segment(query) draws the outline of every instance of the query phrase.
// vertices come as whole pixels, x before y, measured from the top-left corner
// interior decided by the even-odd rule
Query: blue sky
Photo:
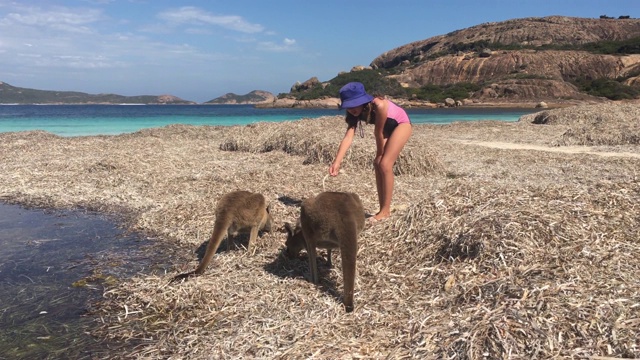
[[[242,95],[254,90],[264,90],[276,94],[288,91],[296,81],[302,82],[314,76],[324,82],[357,65],[368,65],[379,54],[408,43],[484,23],[520,18],[556,15],[597,18],[601,15],[640,17],[640,0],[467,0],[430,1],[426,0],[365,1],[333,0],[316,1],[296,0],[249,1],[245,0],[168,1],[160,0],[85,0],[72,1],[52,0],[0,1],[0,80],[15,86],[47,90],[61,90],[128,95],[154,95],[171,94],[187,100],[204,102],[231,92]]]

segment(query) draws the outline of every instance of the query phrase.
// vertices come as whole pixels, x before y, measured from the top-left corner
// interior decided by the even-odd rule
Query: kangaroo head
[[[293,258],[298,256],[301,250],[305,248],[305,240],[302,231],[300,220],[298,220],[294,228],[290,223],[285,223],[284,226],[287,233],[287,239],[285,243],[285,253],[289,258]]]

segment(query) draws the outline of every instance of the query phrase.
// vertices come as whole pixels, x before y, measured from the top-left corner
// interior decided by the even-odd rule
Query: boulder
[[[298,82],[296,82],[291,88],[291,92],[295,92],[304,91],[310,89],[321,83],[317,77],[313,77],[302,83]]]
[[[446,98],[444,101],[445,106],[450,107],[455,107],[456,105],[456,103],[454,99],[450,98]]]

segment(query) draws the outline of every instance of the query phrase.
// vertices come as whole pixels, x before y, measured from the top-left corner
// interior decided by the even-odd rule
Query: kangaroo
[[[356,257],[358,248],[357,239],[365,224],[365,214],[363,205],[358,195],[354,193],[332,192],[322,192],[315,197],[304,200],[301,205],[300,216],[294,229],[289,223],[285,223],[285,229],[288,233],[285,252],[290,257],[296,257],[304,247],[308,253],[311,278],[313,283],[318,283],[317,256],[316,247],[328,249],[328,261],[331,265],[331,249],[339,247],[341,255],[344,284],[343,304],[347,313],[354,310],[353,302],[356,268]]]
[[[241,231],[250,230],[250,236],[248,246],[248,251],[253,254],[254,245],[259,230],[270,232],[273,221],[270,211],[270,205],[267,205],[263,195],[246,191],[235,191],[223,195],[219,200],[216,207],[216,217],[212,234],[209,240],[204,257],[195,271],[175,276],[174,281],[196,275],[200,275],[204,273],[209,263],[216,252],[222,240],[227,234],[227,250],[230,250],[230,237]]]

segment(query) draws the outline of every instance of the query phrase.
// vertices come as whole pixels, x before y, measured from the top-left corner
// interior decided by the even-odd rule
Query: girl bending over
[[[412,126],[410,120],[404,109],[383,97],[373,97],[366,92],[362,83],[352,82],[347,84],[340,89],[341,109],[346,109],[346,121],[348,125],[346,132],[339,146],[336,157],[329,169],[330,176],[338,176],[341,163],[347,151],[351,145],[357,129],[361,121],[375,125],[374,131],[376,142],[376,155],[373,163],[375,171],[377,189],[379,204],[379,211],[371,218],[372,222],[388,218],[391,211],[391,202],[394,184],[393,167],[401,151],[412,134]],[[361,136],[364,136],[362,128],[360,128]]]

